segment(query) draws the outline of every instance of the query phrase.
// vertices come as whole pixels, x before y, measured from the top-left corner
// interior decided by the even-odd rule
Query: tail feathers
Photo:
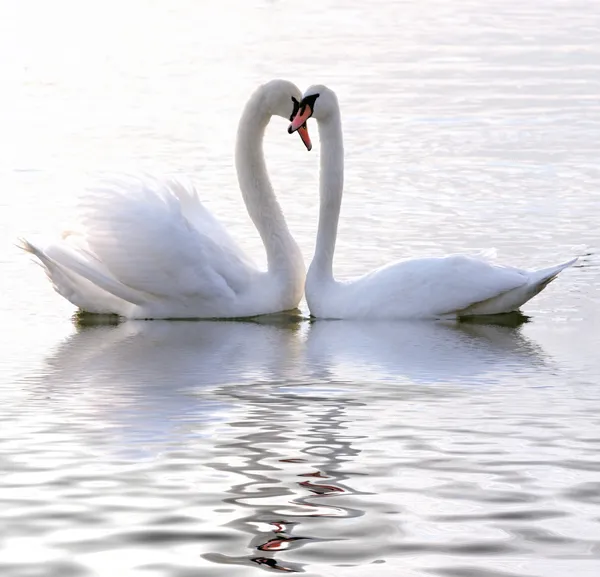
[[[67,271],[47,257],[42,251],[25,239],[19,239],[19,243],[17,247],[31,254],[37,258],[35,263],[43,268],[46,275],[56,291],[56,292],[64,297],[75,305],[83,308],[76,300],[77,295],[74,289],[76,282],[72,275]]]
[[[94,267],[93,263],[88,262],[74,250],[62,245],[52,245],[51,250],[43,251],[25,239],[20,239],[18,246],[23,250],[32,254],[38,258],[46,269],[49,276],[61,294],[73,302],[72,298],[63,293],[61,289],[65,283],[60,281],[70,280],[71,289],[78,284],[74,279],[80,277],[98,289],[105,291],[108,295],[135,305],[147,304],[149,297],[121,283],[114,278]],[[81,306],[78,302],[73,304]]]
[[[35,261],[43,269],[56,292],[81,310],[92,313],[113,313],[119,311],[122,305],[126,303],[94,285],[80,276],[59,265],[47,256],[44,251],[24,239],[19,239],[18,247],[40,259]]]
[[[30,253],[36,256],[42,260],[43,254],[37,248],[24,238],[19,238],[16,244],[17,248]]]
[[[531,272],[530,277],[529,285],[538,289],[537,292],[541,291],[546,286],[556,278],[560,272],[574,264],[578,259],[577,257],[567,262],[551,267]]]
[[[459,317],[467,316],[486,315],[492,315],[509,312],[518,311],[520,307],[542,291],[549,283],[557,277],[559,273],[575,263],[578,259],[576,258],[562,264],[528,273],[528,282],[520,286],[485,301],[479,302],[457,313]]]
[[[17,248],[22,250],[31,254],[40,260],[36,263],[44,268],[46,273],[48,277],[52,280],[52,270],[55,265],[51,259],[41,250],[30,242],[23,238],[19,238],[16,244]]]

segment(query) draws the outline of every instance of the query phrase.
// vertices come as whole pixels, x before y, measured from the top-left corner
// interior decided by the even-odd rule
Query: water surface
[[[309,576],[500,577],[596,576],[600,570],[599,240],[600,14],[593,0],[410,2],[331,0],[310,4],[275,1],[199,3],[188,0],[85,3],[28,1],[0,8],[3,89],[0,104],[0,248],[2,298],[0,316],[0,574],[9,577],[241,576],[302,572]],[[18,236],[42,237],[69,223],[77,193],[107,170],[189,175],[204,200],[256,260],[265,263],[260,240],[244,211],[231,162],[236,124],[246,98],[258,84],[275,77],[289,78],[302,87],[325,82],[337,91],[342,105],[346,154],[346,186],[335,264],[336,275],[347,278],[397,258],[496,248],[499,260],[523,267],[545,266],[579,255],[581,261],[524,308],[530,322],[504,324],[310,322],[268,318],[260,322],[127,322],[113,327],[74,323],[72,306],[53,293],[42,273],[12,245]],[[318,141],[310,155],[277,119],[267,131],[267,163],[293,233],[309,261],[316,233]]]

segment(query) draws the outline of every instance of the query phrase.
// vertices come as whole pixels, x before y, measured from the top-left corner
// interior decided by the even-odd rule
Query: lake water
[[[332,1],[156,2],[145,0],[91,2],[24,0],[0,5],[0,285],[0,574],[4,577],[246,577],[267,572],[329,577],[556,577],[600,575],[600,276],[598,253],[600,242],[600,11],[595,0]],[[519,326],[469,324],[310,322],[284,318],[253,322],[127,322],[117,326],[81,326],[73,321],[73,307],[53,292],[40,269],[12,245],[19,236],[38,238],[68,225],[77,193],[108,170],[190,175],[204,200],[259,263],[265,261],[260,241],[244,210],[232,166],[235,129],[244,102],[256,85],[276,77],[288,78],[302,87],[325,82],[338,92],[343,112],[347,177],[335,265],[337,277],[353,276],[397,258],[497,248],[499,260],[521,267],[547,266],[579,254],[583,258],[523,309],[530,321]],[[267,133],[268,166],[292,230],[309,262],[316,234],[318,141],[310,155],[278,118]]]

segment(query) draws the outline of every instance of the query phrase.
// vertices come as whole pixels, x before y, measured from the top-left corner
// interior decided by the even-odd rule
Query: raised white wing
[[[255,270],[251,263],[221,225],[201,204],[194,189],[174,180],[160,181],[150,178],[139,180],[129,180],[109,183],[92,191],[83,198],[80,208],[86,247],[81,247],[90,263],[94,263],[119,282],[137,291],[161,297],[233,298],[245,288]]]

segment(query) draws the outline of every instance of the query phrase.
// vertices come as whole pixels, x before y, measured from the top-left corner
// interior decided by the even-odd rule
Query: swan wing
[[[431,287],[431,291],[440,290],[440,313],[444,314],[457,312],[475,304],[495,298],[512,290],[526,285],[529,281],[528,273],[517,268],[490,263],[485,260],[464,255],[453,255],[442,259],[442,265],[439,274],[439,287]]]
[[[180,298],[193,296],[207,298],[233,298],[245,288],[255,270],[245,255],[216,219],[202,206],[194,189],[174,180],[162,181],[146,178],[142,180],[113,181],[91,191],[81,202],[81,220],[85,235],[86,247],[79,247],[80,254],[84,253],[89,263],[94,263],[124,285],[140,292],[161,297]]]
[[[202,203],[199,198],[195,187],[190,183],[174,179],[169,179],[167,183],[169,190],[178,198],[183,216],[201,233],[208,236],[224,250],[235,255],[250,268],[256,268],[256,264],[246,255],[220,222]]]
[[[422,317],[452,314],[473,305],[498,296],[528,283],[529,277],[527,272],[514,268],[492,264],[484,260],[463,255],[451,255],[446,257],[417,259],[394,263],[377,270],[363,278],[362,287],[378,297],[370,300],[388,309],[387,313],[392,316],[403,311],[406,316]]]

